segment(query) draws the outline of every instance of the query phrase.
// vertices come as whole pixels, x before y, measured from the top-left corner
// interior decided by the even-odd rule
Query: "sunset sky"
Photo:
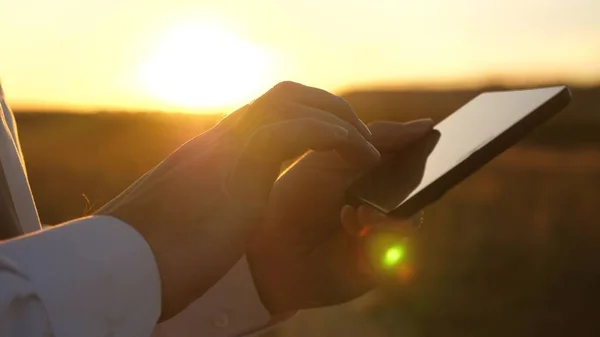
[[[412,0],[162,0],[1,0],[0,5],[0,79],[13,106],[39,106],[85,108],[110,108],[194,111],[205,111],[211,108],[228,109],[246,102],[280,80],[292,80],[338,92],[359,87],[461,82],[500,78],[521,80],[558,79],[581,83],[600,81],[600,0]]]

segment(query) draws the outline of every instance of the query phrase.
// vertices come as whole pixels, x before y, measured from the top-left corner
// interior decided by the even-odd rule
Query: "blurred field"
[[[305,312],[267,335],[272,336],[416,336],[600,336],[600,327],[596,320],[600,311],[600,142],[600,88],[575,90],[573,104],[564,113],[524,142],[504,154],[425,211],[425,221],[422,233],[421,272],[419,280],[408,287],[381,290],[348,305],[335,308]],[[82,215],[85,211],[102,205],[186,140],[213,125],[220,117],[210,116],[95,113],[91,115],[39,114],[29,112],[17,114],[21,139],[33,190],[43,223],[54,224]],[[438,120],[471,98],[477,92],[356,92],[346,96],[365,120],[386,119],[402,120],[432,116]]]

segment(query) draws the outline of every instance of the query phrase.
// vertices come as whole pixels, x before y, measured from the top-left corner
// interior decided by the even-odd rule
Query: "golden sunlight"
[[[272,81],[272,73],[273,69],[271,56],[263,49],[236,35],[214,22],[200,21],[191,21],[178,24],[158,38],[148,60],[142,64],[140,74],[141,83],[147,93],[171,106],[183,109],[210,109],[228,107],[244,104],[262,92]]]

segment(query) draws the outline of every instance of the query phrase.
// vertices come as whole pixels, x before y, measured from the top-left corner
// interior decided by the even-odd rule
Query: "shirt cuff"
[[[94,216],[84,218],[3,243],[2,248],[3,252],[19,265],[21,270],[33,285],[48,313],[55,335],[63,337],[98,336],[150,336],[160,314],[160,280],[157,266],[150,248],[142,236],[131,227],[118,219],[106,216]]]
[[[260,332],[264,332],[266,328],[271,328],[286,318],[273,318],[262,303],[256,290],[248,264],[244,256],[236,264],[220,281],[178,315],[158,325],[152,337],[176,337],[201,336],[220,337],[245,336]]]

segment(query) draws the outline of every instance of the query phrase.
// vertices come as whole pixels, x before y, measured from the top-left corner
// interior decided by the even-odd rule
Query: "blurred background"
[[[16,116],[33,192],[43,223],[54,224],[89,213],[109,200],[187,139],[207,129],[227,113],[257,96],[281,80],[291,80],[326,89],[346,98],[365,122],[381,119],[404,121],[425,116],[440,120],[482,91],[564,83],[573,87],[573,101],[567,109],[514,148],[506,152],[425,211],[422,240],[428,244],[422,253],[422,275],[412,285],[378,290],[347,305],[304,312],[264,336],[296,337],[305,336],[600,336],[600,226],[600,2],[596,0],[425,0],[415,1],[393,0],[253,0],[144,0],[21,0],[0,2],[0,78]]]

